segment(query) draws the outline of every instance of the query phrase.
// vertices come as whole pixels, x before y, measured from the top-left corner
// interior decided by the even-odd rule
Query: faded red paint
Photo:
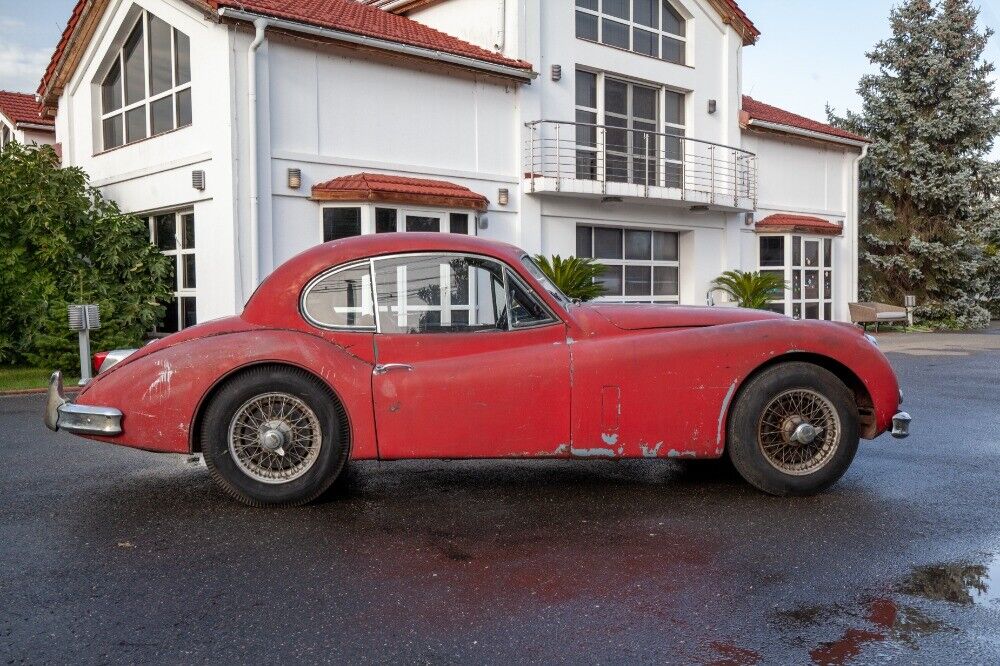
[[[327,383],[342,400],[350,420],[353,458],[628,457],[718,457],[724,452],[727,411],[747,378],[763,365],[788,359],[820,358],[837,363],[858,378],[862,400],[872,404],[875,419],[863,434],[872,438],[889,428],[898,403],[898,384],[886,358],[853,326],[794,320],[767,312],[673,306],[617,306],[575,305],[565,309],[522,268],[520,248],[455,234],[376,234],[313,247],[279,267],[254,293],[241,315],[201,324],[151,344],[98,377],[78,396],[78,403],[117,407],[124,413],[122,435],[102,440],[155,451],[184,452],[197,448],[196,419],[211,389],[233,372],[256,363],[283,363],[305,368]],[[535,329],[467,334],[446,333],[413,335],[319,330],[305,321],[298,308],[302,288],[315,276],[333,266],[371,256],[424,251],[466,252],[492,257],[509,265],[561,317],[561,323]],[[376,363],[407,363],[413,371],[372,375]]]

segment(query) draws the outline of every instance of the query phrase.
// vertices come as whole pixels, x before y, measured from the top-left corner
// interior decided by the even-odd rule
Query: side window
[[[485,258],[457,255],[429,254],[386,258],[375,261],[376,286],[380,329],[382,333],[435,333],[503,330],[507,329],[507,308],[503,270],[499,263]]]
[[[524,328],[546,324],[556,321],[530,288],[524,284],[508,270],[508,287],[512,328]]]
[[[369,262],[365,262],[348,266],[320,276],[306,287],[302,300],[303,313],[308,320],[318,326],[330,328],[351,328],[369,330],[375,330],[375,319],[372,295],[371,276]]]

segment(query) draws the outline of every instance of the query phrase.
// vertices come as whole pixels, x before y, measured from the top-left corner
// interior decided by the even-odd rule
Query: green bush
[[[170,295],[171,262],[150,244],[147,223],[135,216],[122,213],[114,202],[106,201],[80,168],[62,168],[52,147],[27,147],[10,143],[0,155],[0,364],[28,363],[50,367],[74,368],[78,365],[77,336],[67,328],[67,305],[71,303],[99,303],[103,327],[91,334],[95,350],[138,345],[163,313],[162,304]]]
[[[541,269],[558,288],[569,298],[584,301],[591,300],[600,296],[604,293],[603,286],[594,280],[602,275],[605,267],[591,259],[585,258],[569,257],[563,260],[559,255],[555,255],[550,259],[542,255],[536,255],[535,259]]]
[[[755,309],[765,309],[769,301],[781,297],[774,294],[782,292],[786,287],[785,281],[780,277],[774,274],[731,270],[723,273],[712,282],[713,289],[725,292],[737,302],[740,307]]]

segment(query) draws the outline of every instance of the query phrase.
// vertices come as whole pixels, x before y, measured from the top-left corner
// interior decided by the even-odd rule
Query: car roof
[[[330,268],[373,257],[412,252],[457,252],[489,256],[516,266],[525,252],[518,247],[505,243],[460,234],[425,232],[400,232],[364,235],[327,242],[309,249],[293,257],[275,269],[261,284],[248,301],[244,310],[244,316],[255,321],[271,320],[268,312],[275,304],[286,301],[297,304],[300,292],[313,277]]]

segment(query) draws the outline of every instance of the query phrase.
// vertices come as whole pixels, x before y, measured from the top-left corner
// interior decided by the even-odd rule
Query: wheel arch
[[[833,358],[825,355],[811,352],[790,352],[768,360],[755,368],[744,379],[727,407],[726,416],[728,420],[734,406],[745,388],[755,377],[772,368],[786,363],[799,362],[815,365],[832,373],[845,384],[855,397],[858,413],[860,434],[863,438],[870,439],[876,436],[877,430],[873,398],[861,378],[848,366]]]
[[[189,448],[192,453],[201,452],[201,435],[204,414],[212,400],[224,386],[250,371],[268,367],[292,369],[305,373],[328,390],[333,395],[335,408],[341,418],[341,436],[345,438],[348,444],[348,455],[350,456],[353,444],[351,417],[341,397],[335,387],[311,370],[299,364],[283,360],[262,360],[235,367],[221,376],[212,384],[199,401],[196,407],[192,421],[189,438]]]

